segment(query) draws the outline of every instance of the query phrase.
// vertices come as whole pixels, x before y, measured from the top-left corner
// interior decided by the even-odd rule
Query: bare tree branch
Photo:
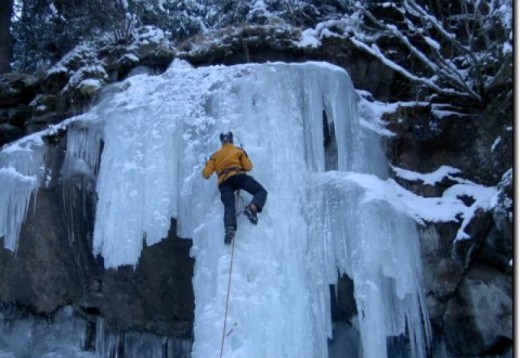
[[[353,34],[351,41],[358,47],[378,58],[404,76],[437,92],[471,98],[481,102],[483,93],[493,79],[504,66],[504,62],[512,62],[511,58],[499,51],[501,42],[511,43],[507,36],[509,25],[504,23],[503,16],[504,7],[512,6],[511,0],[479,0],[472,2],[457,0],[451,3],[456,10],[452,13],[450,9],[444,9],[436,2],[436,14],[430,10],[419,0],[396,0],[383,3],[363,2],[356,2],[354,6],[358,14],[363,14],[363,20]],[[399,58],[399,66],[391,58],[395,56],[396,45],[403,53],[406,59]],[[371,31],[367,24],[371,24],[375,27]]]

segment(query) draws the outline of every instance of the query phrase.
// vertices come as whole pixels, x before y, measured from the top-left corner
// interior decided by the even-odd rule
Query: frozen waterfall
[[[338,281],[338,273],[347,275],[354,281],[354,293],[358,314],[354,321],[361,338],[360,358],[387,357],[387,337],[409,335],[412,357],[425,357],[430,336],[428,319],[421,284],[422,279],[418,237],[414,221],[371,193],[379,189],[366,185],[367,180],[376,186],[387,177],[387,163],[377,134],[372,128],[374,119],[360,117],[357,110],[359,99],[346,72],[338,67],[324,63],[285,64],[279,63],[194,68],[177,59],[161,76],[138,75],[112,87],[103,100],[86,114],[67,120],[67,156],[63,173],[76,171],[97,177],[97,204],[93,252],[103,256],[106,268],[137,264],[143,245],[152,245],[166,237],[172,216],[177,219],[179,236],[193,238],[192,255],[196,261],[193,282],[196,304],[192,358],[218,357],[221,345],[231,248],[224,245],[223,211],[215,176],[208,181],[202,180],[201,171],[206,159],[220,146],[218,136],[221,131],[233,130],[236,144],[243,145],[255,167],[251,173],[270,193],[258,226],[251,226],[243,216],[239,216],[223,356],[227,358],[262,357],[329,358],[327,341],[333,334],[329,287]],[[23,183],[15,193],[0,187],[0,233],[8,249],[15,250],[17,236],[31,193],[44,182],[41,150],[32,151],[32,168],[18,168],[9,160],[11,151],[20,155],[41,144],[34,139],[5,149],[0,154],[0,178],[7,183]],[[245,203],[251,198],[245,193],[241,193]]]

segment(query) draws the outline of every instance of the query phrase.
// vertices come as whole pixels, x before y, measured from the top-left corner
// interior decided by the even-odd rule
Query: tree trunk
[[[10,71],[11,49],[10,32],[11,18],[13,6],[13,0],[3,0],[4,5],[3,3],[0,7],[0,73],[4,73]]]

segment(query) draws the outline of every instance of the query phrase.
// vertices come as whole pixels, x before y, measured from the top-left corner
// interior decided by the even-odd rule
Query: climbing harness
[[[237,238],[233,238],[232,242],[232,246],[230,264],[227,289],[226,300],[225,311],[223,327],[221,345],[220,358],[222,358],[223,354],[224,343],[226,335],[230,335],[231,331],[227,334],[226,333],[226,326],[228,313],[229,301],[231,282],[233,263],[235,240]]]
[[[224,180],[228,178],[228,174],[232,172],[236,172],[234,173],[237,174],[243,173],[243,171],[241,167],[229,167],[231,168],[227,168],[218,173],[217,174],[217,175],[220,181],[221,177]]]

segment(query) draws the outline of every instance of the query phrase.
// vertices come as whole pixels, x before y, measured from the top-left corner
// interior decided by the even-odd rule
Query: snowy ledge
[[[470,236],[464,231],[478,211],[488,211],[496,206],[498,192],[495,187],[488,187],[474,183],[468,180],[458,179],[456,184],[445,190],[441,197],[423,197],[405,189],[392,179],[383,180],[374,175],[349,172],[341,172],[332,171],[324,173],[316,174],[313,179],[315,185],[331,185],[340,192],[346,190],[354,183],[365,191],[364,202],[375,201],[384,201],[397,211],[401,212],[410,217],[418,223],[424,225],[429,222],[459,222],[460,226],[454,241],[470,239]],[[400,176],[407,180],[418,180],[431,185],[441,181],[446,177],[454,180],[451,174],[458,173],[459,169],[444,166],[433,172],[426,174],[417,173],[397,168],[393,168]],[[474,200],[470,205],[464,204],[463,197],[469,197]]]
[[[392,166],[391,167],[397,177],[412,182],[419,181],[426,185],[434,185],[438,183],[442,182],[442,180],[447,178],[453,181],[459,181],[460,179],[453,176],[462,172],[459,169],[448,166],[443,165],[433,172],[429,173],[423,174]]]

